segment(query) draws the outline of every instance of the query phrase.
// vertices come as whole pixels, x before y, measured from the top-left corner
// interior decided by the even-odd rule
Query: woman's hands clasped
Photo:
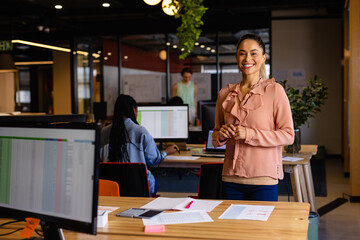
[[[233,137],[236,140],[245,139],[246,137],[246,129],[240,125],[226,124],[222,126],[219,131],[219,140],[222,141]]]

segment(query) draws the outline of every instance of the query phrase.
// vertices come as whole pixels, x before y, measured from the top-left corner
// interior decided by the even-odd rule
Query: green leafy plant
[[[177,29],[176,35],[179,40],[179,49],[183,52],[179,56],[180,59],[185,59],[189,54],[192,50],[194,46],[197,39],[199,38],[202,31],[200,28],[203,24],[202,17],[205,13],[207,9],[203,4],[203,0],[172,0],[169,6],[178,6],[179,10],[173,15],[177,19],[181,19],[181,25]]]
[[[289,99],[290,104],[294,123],[294,129],[298,128],[306,123],[308,127],[310,126],[309,119],[314,118],[317,112],[321,112],[320,106],[324,104],[327,98],[328,94],[328,88],[324,85],[322,81],[319,77],[315,75],[314,78],[307,81],[308,85],[302,89],[302,91],[293,87],[287,87],[287,80],[279,81],[279,82],[284,88]]]

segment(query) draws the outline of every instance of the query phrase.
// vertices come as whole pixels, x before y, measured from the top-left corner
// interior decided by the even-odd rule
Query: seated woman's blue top
[[[140,162],[144,163],[148,166],[154,166],[160,163],[165,158],[167,154],[159,151],[153,138],[150,134],[145,127],[135,124],[130,118],[126,118],[124,121],[125,128],[128,134],[127,149],[130,161],[131,162]],[[156,194],[155,184],[156,186],[156,180],[152,173],[147,169],[148,178],[150,193],[152,197]]]

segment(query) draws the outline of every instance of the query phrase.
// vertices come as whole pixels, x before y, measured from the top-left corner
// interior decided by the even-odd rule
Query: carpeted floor
[[[158,182],[159,192],[175,192],[198,193],[198,186],[199,180],[198,176],[194,174],[194,170],[190,169],[185,169],[165,168],[154,168],[152,170]]]

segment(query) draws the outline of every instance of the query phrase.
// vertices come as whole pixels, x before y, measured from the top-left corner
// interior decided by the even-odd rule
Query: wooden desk
[[[109,214],[109,223],[103,228],[98,228],[98,235],[95,236],[64,230],[64,235],[67,240],[78,239],[131,239],[173,239],[225,239],[229,240],[250,239],[294,239],[292,240],[300,239],[305,240],[307,236],[309,207],[309,203],[281,202],[264,202],[242,201],[234,201],[226,200],[209,213],[214,222],[165,225],[165,233],[145,233],[143,224],[141,219],[124,218],[114,216],[119,212],[132,207],[139,207],[149,202],[154,199],[149,198],[119,197],[100,197],[99,201],[99,205],[106,206],[116,206],[121,208]],[[271,205],[275,206],[275,208],[267,221],[233,220],[217,219],[231,204]],[[15,228],[7,224],[6,228],[0,228],[0,234],[8,232],[10,228]],[[20,239],[18,232],[14,234],[9,235],[7,239]],[[0,223],[7,221],[4,219],[0,219]]]
[[[291,181],[294,198],[294,201],[299,202],[309,202],[311,206],[311,211],[315,212],[317,211],[315,203],[315,195],[310,162],[311,157],[317,153],[317,145],[301,145],[301,151],[297,154],[289,154],[283,151],[283,156],[288,156],[305,158],[304,159],[296,162],[283,161],[283,165],[284,171],[290,174]],[[195,160],[191,160],[173,159],[174,160],[165,159],[158,167],[179,168],[200,168],[202,163],[208,163],[223,162],[223,158],[201,157]],[[189,151],[181,151],[180,155],[175,154],[171,156],[190,156],[195,152]],[[194,147],[199,148],[203,148],[205,145],[191,145]]]
[[[294,201],[301,202],[309,202],[311,211],[317,212],[315,201],[315,194],[313,181],[311,167],[310,163],[311,157],[317,153],[317,145],[301,145],[301,151],[297,154],[291,154],[283,152],[283,156],[301,157],[305,159],[294,162],[283,161],[284,171],[289,173],[290,175],[293,193],[294,197]]]

